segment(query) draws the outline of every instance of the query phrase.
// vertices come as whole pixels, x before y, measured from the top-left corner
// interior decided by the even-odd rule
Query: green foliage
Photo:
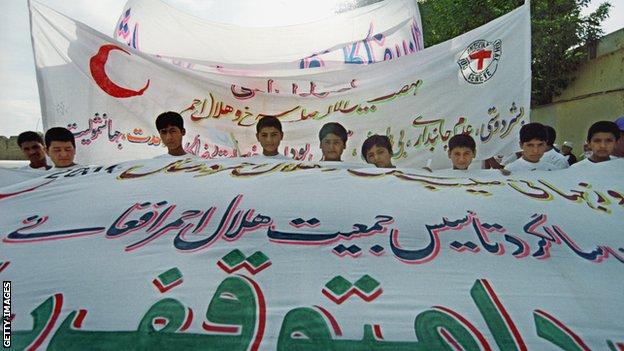
[[[599,24],[608,16],[611,5],[607,2],[603,3],[592,13],[587,16],[581,16],[581,10],[589,5],[591,0],[533,0],[531,4],[532,42],[532,105],[539,105],[549,103],[570,83],[572,74],[586,56],[586,50],[581,49],[587,44],[591,45],[603,34]],[[425,0],[419,4],[423,25],[425,46],[431,46],[462,34],[505,14],[523,4],[524,0]]]

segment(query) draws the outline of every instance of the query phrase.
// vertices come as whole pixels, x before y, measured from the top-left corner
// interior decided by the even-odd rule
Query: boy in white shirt
[[[392,157],[393,153],[389,137],[375,134],[367,138],[362,145],[361,154],[369,164],[374,164],[378,168],[396,168],[392,163]]]
[[[54,164],[54,169],[68,168],[78,166],[74,161],[76,151],[75,142],[75,138],[71,131],[62,127],[54,127],[45,132],[45,138],[46,152]]]
[[[44,171],[49,170],[52,166],[47,165],[45,148],[43,139],[39,133],[32,131],[26,131],[18,135],[17,142],[20,149],[24,155],[29,159],[30,163],[27,165],[21,168],[22,170],[37,171]]]
[[[176,158],[184,156],[188,156],[182,145],[183,138],[186,133],[182,116],[178,112],[169,111],[160,114],[156,119],[155,124],[161,140],[163,144],[167,147],[169,153],[155,157],[157,158]]]
[[[620,137],[620,129],[616,123],[609,121],[600,121],[595,123],[589,128],[587,136],[587,144],[592,151],[592,155],[573,165],[574,168],[585,167],[598,163],[608,161],[616,157],[611,156]]]
[[[522,157],[515,161],[505,166],[506,171],[515,172],[541,170],[545,170],[549,171],[558,169],[559,168],[541,159],[545,152],[546,152],[548,136],[546,128],[541,123],[530,123],[523,126],[520,130],[520,146],[523,152]]]
[[[267,158],[283,160],[293,160],[286,156],[282,155],[278,152],[279,146],[284,136],[281,123],[278,118],[271,116],[266,116],[261,118],[256,125],[256,137],[262,148],[262,156]]]
[[[476,155],[476,144],[474,140],[470,135],[462,134],[457,134],[450,138],[448,145],[448,156],[451,161],[453,166],[453,170],[468,170],[468,169]]]
[[[341,156],[346,147],[346,143],[348,138],[348,132],[341,124],[334,122],[324,124],[319,133],[320,148],[323,155],[322,161],[329,161],[342,162]]]

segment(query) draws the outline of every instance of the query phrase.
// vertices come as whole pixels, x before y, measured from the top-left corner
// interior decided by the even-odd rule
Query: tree
[[[587,52],[586,47],[594,45],[603,33],[600,27],[601,22],[608,17],[611,6],[608,2],[603,3],[592,13],[587,16],[581,16],[581,10],[589,5],[592,0],[532,0],[531,5],[532,39],[532,105],[539,105],[549,103],[570,83],[573,73],[585,58]],[[423,25],[425,46],[431,46],[457,36],[486,23],[522,5],[524,0],[424,0],[419,4]]]

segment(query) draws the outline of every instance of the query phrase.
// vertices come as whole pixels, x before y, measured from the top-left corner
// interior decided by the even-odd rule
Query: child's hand
[[[509,171],[503,168],[500,169],[500,170],[503,175],[507,176],[511,175],[511,171]]]

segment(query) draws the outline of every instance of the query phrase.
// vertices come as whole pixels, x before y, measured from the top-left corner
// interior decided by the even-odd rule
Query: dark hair
[[[175,126],[182,130],[184,129],[184,124],[182,116],[178,112],[169,111],[160,114],[156,119],[155,123],[158,131],[169,126]]]
[[[278,118],[277,118],[273,116],[265,116],[258,121],[256,125],[256,132],[259,134],[262,128],[272,127],[277,129],[280,133],[284,133],[282,131],[282,127],[281,123]]]
[[[67,142],[71,142],[75,148],[75,138],[71,131],[66,128],[60,127],[53,127],[46,131],[45,136],[45,142],[46,148],[49,148],[52,142],[54,141]]]
[[[533,123],[529,123],[522,126],[519,133],[520,137],[520,143],[524,143],[536,139],[542,141],[547,142],[548,138],[548,133],[544,125],[535,122]]]
[[[319,132],[319,140],[321,141],[329,134],[334,134],[340,137],[342,141],[346,144],[348,136],[347,131],[341,124],[334,122],[330,122],[323,125]]]
[[[19,134],[17,139],[17,143],[20,148],[21,148],[22,143],[30,141],[34,141],[39,143],[43,145],[44,143],[42,136],[38,133],[33,131],[26,131]]]
[[[553,146],[555,142],[557,134],[556,135],[556,131],[553,127],[546,125],[544,125],[545,128],[547,132],[547,140],[546,142],[548,146]]]
[[[456,148],[461,147],[469,148],[471,150],[476,154],[476,144],[474,139],[470,135],[464,134],[459,134],[452,136],[448,143],[448,151],[451,151]]]
[[[361,154],[365,161],[367,159],[366,156],[367,152],[374,146],[386,148],[391,155],[393,154],[392,147],[390,140],[387,136],[384,136],[375,134],[370,136],[363,142],[361,150]]]
[[[588,131],[587,138],[588,143],[596,133],[604,132],[605,133],[609,133],[614,134],[616,142],[620,137],[620,130],[617,124],[613,122],[609,121],[598,121],[591,126]]]

